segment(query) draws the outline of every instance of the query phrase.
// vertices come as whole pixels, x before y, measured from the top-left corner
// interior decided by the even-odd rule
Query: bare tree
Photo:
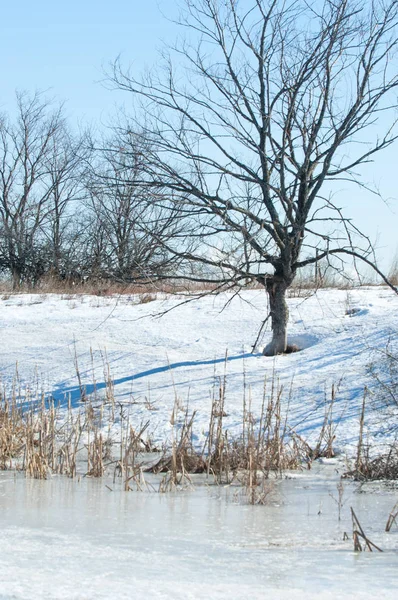
[[[239,285],[253,279],[264,285],[268,293],[273,337],[264,354],[271,355],[286,351],[288,312],[285,295],[299,269],[330,256],[362,260],[376,269],[379,274],[369,242],[343,213],[331,194],[334,184],[342,180],[361,184],[358,168],[396,140],[394,110],[397,106],[397,0],[320,0],[313,2],[301,0],[186,0],[181,22],[193,42],[184,42],[163,55],[164,69],[140,80],[116,61],[110,78],[117,87],[132,93],[141,104],[143,112],[131,122],[140,124],[151,143],[151,154],[147,169],[147,185],[155,190],[159,187],[169,190],[169,197],[192,224],[191,230],[196,240],[195,250],[182,244],[168,247],[186,261],[196,261],[208,268],[209,277],[221,282],[227,280]]]
[[[176,260],[171,260],[170,252],[165,247],[180,226],[175,216],[175,207],[169,205],[166,210],[163,205],[163,196],[159,189],[155,195],[143,181],[146,164],[147,145],[140,136],[129,132],[126,139],[116,134],[114,138],[103,143],[103,148],[97,151],[97,158],[93,165],[87,186],[89,207],[92,217],[92,247],[96,265],[95,270],[103,276],[125,282],[150,280],[174,272]]]
[[[64,279],[77,270],[80,259],[80,244],[86,242],[82,240],[84,228],[77,215],[81,215],[83,203],[87,196],[86,183],[86,178],[91,152],[87,134],[73,136],[66,125],[62,124],[57,133],[51,140],[51,147],[45,162],[47,174],[46,179],[46,185],[49,191],[46,215],[43,225],[43,230],[45,238],[48,257],[47,271],[57,278]]]
[[[0,241],[0,268],[11,272],[14,289],[19,287],[23,280],[33,283],[45,272],[45,249],[46,241],[42,231],[50,210],[50,197],[54,189],[54,184],[49,175],[49,157],[53,155],[54,143],[63,125],[62,108],[52,109],[48,102],[43,99],[39,93],[32,97],[19,93],[17,97],[17,116],[15,125],[4,117],[0,124],[0,219],[2,234]]]

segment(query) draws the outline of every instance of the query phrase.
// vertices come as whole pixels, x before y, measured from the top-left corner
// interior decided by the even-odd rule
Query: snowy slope
[[[272,377],[284,385],[284,403],[289,405],[289,424],[308,440],[314,439],[322,424],[326,401],[330,400],[333,383],[337,391],[333,413],[336,424],[336,448],[352,453],[358,433],[359,414],[365,385],[370,386],[366,431],[375,444],[383,445],[395,436],[397,422],[396,406],[382,402],[379,394],[373,394],[374,380],[369,375],[369,366],[373,361],[378,369],[383,367],[383,352],[390,340],[394,346],[398,330],[398,298],[387,288],[375,287],[350,290],[322,290],[308,297],[290,298],[290,339],[302,348],[302,352],[274,358],[262,357],[261,350],[271,335],[265,331],[260,347],[252,354],[251,347],[267,311],[264,291],[246,291],[239,297],[224,295],[204,298],[180,305],[183,298],[174,296],[160,297],[155,301],[141,304],[138,297],[108,297],[53,295],[16,295],[0,299],[0,371],[3,384],[10,387],[18,363],[19,378],[28,386],[42,388],[61,401],[70,396],[74,405],[78,406],[79,392],[74,363],[75,348],[83,381],[91,393],[95,378],[97,394],[104,394],[104,362],[108,363],[114,380],[116,400],[128,404],[132,420],[137,422],[150,420],[150,431],[159,443],[170,436],[170,418],[176,394],[184,406],[189,401],[190,410],[197,410],[194,432],[200,444],[207,429],[212,395],[218,384],[217,377],[227,373],[225,425],[232,433],[238,431],[241,420],[243,397],[251,397],[254,412],[259,411],[266,378],[270,389]],[[155,410],[148,410],[148,399]]]

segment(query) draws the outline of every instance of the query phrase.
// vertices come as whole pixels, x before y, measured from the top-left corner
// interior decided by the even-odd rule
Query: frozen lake
[[[398,529],[388,534],[384,533],[385,523],[397,497],[397,491],[390,491],[377,484],[368,484],[362,492],[355,483],[344,482],[342,520],[338,522],[337,489],[338,476],[334,466],[329,465],[307,473],[292,474],[292,478],[270,483],[269,502],[264,506],[253,506],[242,503],[241,489],[204,485],[203,480],[196,483],[194,489],[166,494],[125,492],[110,480],[69,480],[59,477],[44,481],[25,479],[22,475],[6,472],[0,473],[0,599],[99,599],[103,598],[222,599],[383,598],[396,598],[398,583]],[[368,537],[383,548],[383,553],[353,553],[350,505],[354,508]],[[342,541],[345,530],[350,540]]]

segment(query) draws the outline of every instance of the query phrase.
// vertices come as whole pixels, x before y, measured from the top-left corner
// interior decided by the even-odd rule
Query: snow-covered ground
[[[322,290],[308,297],[290,298],[290,340],[303,348],[298,353],[270,358],[262,357],[261,350],[271,335],[267,330],[254,354],[251,349],[267,310],[265,292],[247,291],[234,298],[225,294],[180,305],[183,299],[175,296],[160,297],[155,301],[139,304],[139,298],[123,296],[117,298],[62,295],[14,295],[0,300],[0,371],[3,384],[9,385],[17,369],[21,380],[34,388],[39,378],[39,387],[61,400],[70,397],[75,406],[79,404],[80,392],[74,366],[76,352],[80,373],[89,394],[95,381],[97,395],[105,394],[104,364],[109,364],[117,402],[126,402],[130,408],[130,418],[138,424],[150,420],[149,430],[157,443],[167,440],[170,435],[170,416],[177,395],[181,404],[197,412],[194,429],[198,445],[202,442],[208,427],[211,399],[218,385],[217,378],[226,374],[226,427],[233,436],[241,427],[243,397],[251,398],[254,413],[259,412],[265,381],[269,392],[273,378],[284,386],[284,406],[289,405],[289,425],[309,441],[315,440],[324,419],[325,406],[330,400],[334,384],[336,392],[333,415],[337,426],[335,448],[352,454],[358,436],[360,411],[365,385],[370,387],[365,433],[377,447],[388,443],[397,433],[396,404],[383,402],[383,395],[373,394],[375,381],[369,374],[369,365],[374,364],[380,374],[386,366],[384,351],[389,343],[396,347],[398,328],[398,297],[387,288],[373,287],[350,290]]]
[[[86,391],[100,396],[106,392],[104,369],[111,368],[116,402],[124,404],[132,423],[148,422],[154,441],[163,442],[171,437],[170,417],[177,396],[180,404],[198,412],[193,426],[197,445],[202,445],[208,426],[212,395],[217,394],[219,379],[226,375],[225,425],[231,434],[241,432],[243,398],[251,401],[253,413],[259,412],[265,386],[268,395],[274,382],[284,386],[283,403],[291,427],[312,443],[317,439],[334,386],[335,447],[343,456],[314,465],[312,470],[288,474],[288,478],[270,481],[270,495],[265,506],[250,506],[241,499],[242,488],[222,488],[194,476],[195,489],[167,494],[123,491],[122,483],[108,478],[71,480],[57,475],[45,481],[26,479],[20,474],[5,472],[0,475],[0,600],[132,598],[239,600],[267,598],[286,600],[313,599],[395,599],[397,586],[397,529],[384,534],[385,521],[396,500],[396,488],[374,483],[363,486],[345,480],[339,522],[337,484],[344,469],[344,454],[354,454],[365,385],[369,386],[365,437],[380,452],[397,434],[397,407],[369,374],[370,364],[381,378],[387,377],[385,347],[397,353],[398,298],[386,288],[364,288],[349,291],[323,290],[306,298],[290,298],[290,340],[303,348],[300,352],[274,358],[262,357],[261,350],[271,335],[267,330],[254,354],[250,350],[267,310],[264,291],[248,291],[233,299],[226,295],[205,298],[177,307],[182,298],[160,296],[154,302],[140,303],[138,297],[107,298],[82,296],[20,295],[0,298],[0,370],[3,387],[10,390],[17,371],[22,391],[29,386],[34,397],[43,389],[64,404],[69,398],[76,410],[80,410],[80,391],[75,371],[75,354]],[[353,553],[350,506],[354,507],[367,535],[386,551],[382,553]]]

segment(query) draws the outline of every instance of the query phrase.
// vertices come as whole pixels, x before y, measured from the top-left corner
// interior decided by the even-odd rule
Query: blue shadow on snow
[[[114,386],[137,380],[146,377],[184,367],[192,367],[206,365],[213,365],[225,362],[228,362],[261,356],[261,354],[243,353],[241,355],[229,356],[217,359],[198,361],[184,361],[168,364],[163,366],[157,367],[128,376],[113,380]],[[70,386],[61,383],[55,389],[52,394],[53,399],[62,405],[66,403],[70,400],[72,407],[75,407],[79,402],[81,398],[81,391],[78,385]],[[96,392],[106,389],[106,382],[97,382],[94,388],[94,384],[84,384],[85,393],[88,396]]]

